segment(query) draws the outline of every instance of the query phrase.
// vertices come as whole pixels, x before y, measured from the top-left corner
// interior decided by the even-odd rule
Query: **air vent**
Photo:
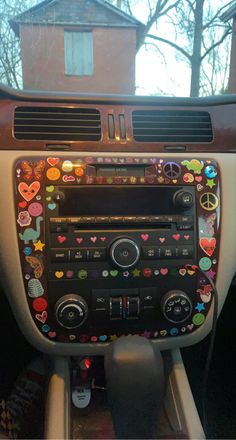
[[[97,109],[85,108],[57,107],[19,107],[15,109],[14,126],[14,134],[16,139],[33,140],[73,141],[99,141],[101,138],[101,122],[100,113]]]
[[[209,112],[199,111],[160,110],[139,110],[133,112],[132,116],[133,126],[133,137],[138,142],[166,142],[191,143],[196,142],[200,143],[205,142],[211,142],[213,138],[212,127]]]

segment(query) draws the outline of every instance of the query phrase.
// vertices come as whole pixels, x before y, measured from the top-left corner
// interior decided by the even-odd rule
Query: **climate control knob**
[[[70,295],[66,295],[58,300],[55,306],[55,312],[56,318],[59,324],[63,327],[69,329],[74,329],[81,326],[86,320],[88,315],[88,307],[86,301],[79,295],[72,294]]]
[[[111,245],[110,251],[110,255],[113,262],[117,266],[123,269],[127,269],[130,268],[136,264],[140,257],[140,249],[138,245],[134,240],[127,238],[121,238],[117,240]]]
[[[166,319],[171,322],[175,323],[179,323],[183,322],[188,319],[192,312],[192,303],[188,295],[184,292],[180,290],[172,290],[163,295],[161,303],[162,311]]]

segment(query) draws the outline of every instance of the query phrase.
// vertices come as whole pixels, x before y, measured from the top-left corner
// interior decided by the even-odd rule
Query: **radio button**
[[[110,255],[112,260],[117,266],[122,268],[124,269],[132,267],[136,264],[140,257],[140,251],[139,247],[135,241],[127,238],[120,238],[113,243],[110,249]]]
[[[67,262],[69,259],[69,251],[68,249],[62,250],[55,249],[51,249],[50,254],[50,258],[52,262]]]
[[[96,223],[103,224],[103,223],[108,224],[109,222],[110,221],[108,216],[104,216],[106,217],[96,217],[95,219]]]
[[[80,223],[83,224],[94,224],[95,222],[95,217],[81,217]]]
[[[70,261],[74,262],[79,261],[86,261],[87,259],[87,249],[82,249],[82,248],[78,250],[76,249],[71,249],[70,252]]]
[[[67,232],[68,230],[68,224],[66,223],[60,223],[54,222],[50,222],[50,232],[60,233],[63,232]]]
[[[87,251],[87,256],[89,261],[101,261],[106,259],[106,248],[100,247],[98,248],[89,248]]]
[[[109,216],[110,222],[114,224],[114,223],[119,224],[123,223],[123,217],[119,216],[111,216],[110,218]]]
[[[142,250],[144,259],[155,259],[157,256],[157,247],[155,246],[151,247],[145,246],[141,248],[143,249]]]
[[[178,223],[177,226],[177,230],[192,230],[193,228],[193,223]]]
[[[182,258],[191,258],[193,256],[194,250],[193,246],[188,246],[184,247],[178,247],[179,257]]]

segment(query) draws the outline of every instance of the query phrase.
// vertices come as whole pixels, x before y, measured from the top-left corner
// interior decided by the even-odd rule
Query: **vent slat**
[[[212,126],[210,116],[208,112],[200,111],[164,110],[137,110],[132,113],[133,131],[133,137],[138,142],[188,142],[192,143],[197,142],[211,142],[213,138]]]
[[[53,140],[57,141],[61,140],[65,141],[99,141],[101,138],[101,119],[100,112],[96,109],[61,107],[19,107],[15,109],[14,122],[14,134],[17,139],[36,140]]]

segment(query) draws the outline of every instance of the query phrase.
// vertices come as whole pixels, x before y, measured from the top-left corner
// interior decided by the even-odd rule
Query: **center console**
[[[213,297],[212,287],[208,280],[216,281],[219,253],[219,237],[221,202],[219,168],[216,161],[199,158],[165,158],[133,156],[67,156],[61,157],[22,157],[15,162],[14,173],[16,226],[21,267],[29,310],[35,324],[43,337],[55,342],[95,346],[113,341],[123,335],[136,334],[155,340],[184,337],[197,331],[204,323],[209,312]],[[201,274],[196,269],[196,265],[201,269]]]

